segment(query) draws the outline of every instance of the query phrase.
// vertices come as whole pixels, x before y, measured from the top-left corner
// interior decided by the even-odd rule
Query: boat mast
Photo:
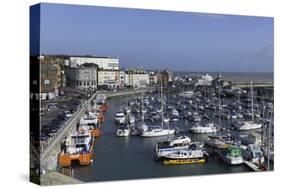
[[[254,113],[253,104],[254,106],[253,101],[253,89],[252,80],[251,83],[251,106],[252,118],[252,122],[254,122]]]
[[[161,124],[163,129],[164,118],[164,114],[163,101],[163,90],[162,81],[161,84]]]
[[[270,168],[270,150],[271,134],[271,128],[272,124],[273,112],[271,112],[270,117],[270,119],[268,127],[268,137],[266,147],[267,145],[266,151],[267,149],[267,168],[269,172]]]
[[[142,105],[141,110],[142,111],[142,115],[141,120],[142,118],[142,123],[144,126],[144,107],[143,102],[144,104],[143,100],[143,96],[144,94],[142,92],[142,103],[141,101]]]
[[[219,86],[218,92],[218,96],[219,108],[218,112],[219,114],[218,113],[219,119],[219,126],[221,126],[221,106],[220,93],[220,88]]]

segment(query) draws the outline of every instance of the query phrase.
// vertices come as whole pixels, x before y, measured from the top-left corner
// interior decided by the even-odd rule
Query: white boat
[[[179,116],[179,112],[175,109],[173,109],[171,115],[172,113],[173,118],[174,116],[177,117]]]
[[[163,120],[164,123],[166,123],[170,122],[170,118],[168,117],[164,117]]]
[[[130,124],[134,124],[135,122],[135,117],[132,115],[130,115],[129,118],[129,122]]]
[[[218,130],[214,124],[215,123],[207,123],[207,124],[203,126],[199,124],[196,124],[192,127],[190,129],[191,132],[200,134],[201,133],[214,133],[218,131]]]
[[[248,161],[258,164],[260,164],[264,162],[264,156],[262,151],[260,147],[258,146],[260,145],[254,144],[250,144],[250,146],[249,144],[245,150],[243,150],[242,155],[243,153],[243,158],[247,160]]]
[[[194,144],[192,144],[187,148],[189,149],[184,149],[177,151],[172,152],[163,154],[163,158],[168,159],[200,159],[207,158],[205,157],[209,155],[206,152],[201,149],[197,148],[198,147]]]
[[[151,127],[147,127],[149,128],[147,130],[142,132],[140,136],[145,137],[152,137],[165,136],[175,134],[175,130],[174,129],[170,130],[172,129],[164,129],[160,126],[155,126]]]
[[[237,122],[233,125],[235,126],[237,130],[242,131],[246,131],[251,130],[258,129],[262,128],[262,124],[260,123],[256,123],[254,117],[255,119],[254,112],[254,104],[253,99],[254,101],[253,92],[254,94],[253,90],[252,81],[251,83],[251,110],[250,114],[252,118],[252,120],[250,121],[245,121],[238,123]]]
[[[131,110],[129,106],[125,106],[127,107],[124,107],[124,112],[127,114],[131,113]]]
[[[141,132],[140,136],[145,137],[156,137],[170,135],[175,134],[175,129],[170,130],[169,127],[166,130],[163,126],[164,122],[163,121],[164,117],[163,102],[163,98],[162,83],[161,86],[161,109],[162,121],[161,126],[151,126],[149,127],[144,124],[144,119],[142,125],[145,129],[142,129]],[[143,115],[142,118],[143,120]]]
[[[194,94],[194,91],[184,91],[180,93],[179,92],[179,96],[185,98],[192,98]]]
[[[97,116],[98,114],[90,112],[89,113],[85,115],[85,116],[81,118],[79,122],[81,126],[82,125],[96,125],[98,124],[98,120]]]
[[[243,160],[241,148],[240,148],[237,146],[230,146],[229,148],[223,149],[217,149],[216,152],[223,160],[224,161],[229,164],[234,165],[238,165],[243,163]]]
[[[255,123],[252,121],[245,121],[241,122],[237,122],[234,124],[233,124],[237,130],[242,131],[247,131],[251,130],[258,129],[262,128],[262,124],[260,123]]]
[[[191,139],[189,137],[185,136],[181,136],[176,138],[175,138],[172,140],[168,141],[160,142],[155,145],[155,153],[157,158],[162,158],[163,156],[163,154],[172,153],[170,152],[178,151],[183,149],[187,149],[189,146],[191,142]]]
[[[124,112],[120,111],[118,111],[115,116],[115,123],[120,124],[124,124],[125,122],[125,116]]]
[[[130,135],[130,128],[127,126],[122,126],[118,128],[116,134],[116,135],[121,137],[125,137]]]

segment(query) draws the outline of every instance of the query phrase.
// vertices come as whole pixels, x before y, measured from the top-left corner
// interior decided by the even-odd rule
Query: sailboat
[[[262,125],[261,123],[256,123],[254,119],[254,114],[253,105],[254,107],[253,100],[253,89],[252,80],[251,83],[251,112],[252,120],[250,121],[244,121],[239,123],[237,122],[233,125],[235,126],[237,130],[242,131],[246,131],[250,130],[259,129],[263,126]]]
[[[141,128],[141,135],[139,136],[146,137],[153,137],[164,136],[168,135],[175,134],[175,129],[170,130],[169,128],[167,129],[166,129],[163,127],[164,123],[164,117],[163,100],[163,93],[162,82],[161,84],[161,116],[162,114],[161,121],[162,119],[161,124],[160,126],[149,126],[149,127],[144,124],[144,120],[143,121]],[[144,118],[142,116],[142,119],[144,119]]]

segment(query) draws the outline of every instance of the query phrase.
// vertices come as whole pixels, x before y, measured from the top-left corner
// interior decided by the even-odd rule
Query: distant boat
[[[143,121],[142,126],[143,127],[142,131],[140,135],[142,137],[156,137],[170,135],[175,134],[175,129],[166,129],[163,127],[164,121],[163,123],[164,117],[163,102],[163,98],[162,83],[161,85],[161,113],[162,117],[161,119],[162,121],[160,126],[150,126],[150,127],[144,124],[144,120]],[[142,115],[142,118],[143,120],[144,118]]]
[[[155,145],[155,152],[156,156],[158,159],[163,157],[163,154],[165,154],[177,151],[188,148],[191,142],[191,139],[189,137],[185,136],[181,136],[176,138],[175,138],[171,140],[160,142]]]
[[[125,137],[130,135],[130,127],[126,125],[127,126],[120,126],[117,130],[116,135],[121,137]]]
[[[224,161],[229,164],[234,165],[238,165],[243,163],[242,151],[240,147],[236,146],[231,146],[228,148],[220,149],[216,150],[216,152],[223,160]]]
[[[125,122],[125,115],[123,111],[118,111],[115,116],[115,123],[120,124],[124,124]]]
[[[192,127],[190,129],[191,132],[199,134],[206,133],[214,133],[218,131],[218,130],[214,124],[215,123],[207,123],[207,124],[203,126],[199,124],[196,124]]]
[[[253,90],[252,81],[251,83],[251,90],[250,95],[251,93],[251,100],[250,98],[251,104],[251,112],[249,114],[251,115],[252,119],[251,121],[247,121],[239,122],[234,123],[233,125],[237,130],[242,131],[247,131],[251,130],[258,129],[262,128],[262,124],[260,123],[256,123],[254,118],[255,118],[254,114],[254,110],[253,107],[254,109],[253,94]]]
[[[207,153],[200,148],[198,148],[195,144],[191,144],[188,148],[189,149],[183,149],[181,150],[163,154],[163,157],[166,159],[205,159],[208,155],[208,153]]]
[[[250,144],[250,146],[249,144],[245,150],[243,150],[242,155],[243,153],[243,158],[247,160],[248,161],[258,164],[260,164],[264,162],[264,156],[262,151],[259,145],[255,144]]]

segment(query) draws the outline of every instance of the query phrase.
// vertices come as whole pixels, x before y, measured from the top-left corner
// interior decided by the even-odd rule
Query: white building
[[[120,87],[120,71],[116,70],[99,70],[98,73],[98,84],[99,88],[110,89],[119,89]]]
[[[70,87],[83,90],[85,89],[90,90],[96,90],[97,88],[97,65],[93,64],[89,64],[88,63],[72,68],[69,69],[69,73],[68,78],[69,82],[68,82]]]
[[[149,85],[153,85],[157,84],[158,77],[156,73],[151,71],[150,73],[149,71]]]
[[[120,71],[119,74],[120,72],[119,76],[120,74],[120,88],[124,88],[125,84],[125,82],[126,76],[125,71]]]
[[[69,63],[71,67],[76,67],[74,66],[81,65],[86,63],[95,64],[99,66],[97,67],[101,70],[119,70],[119,59],[114,57],[107,57],[89,56],[72,56],[71,58],[70,56],[70,61]],[[68,63],[67,61],[66,63]]]
[[[138,87],[144,87],[148,85],[149,85],[149,74],[145,72],[127,72],[125,76],[125,85],[131,87],[137,88]]]

